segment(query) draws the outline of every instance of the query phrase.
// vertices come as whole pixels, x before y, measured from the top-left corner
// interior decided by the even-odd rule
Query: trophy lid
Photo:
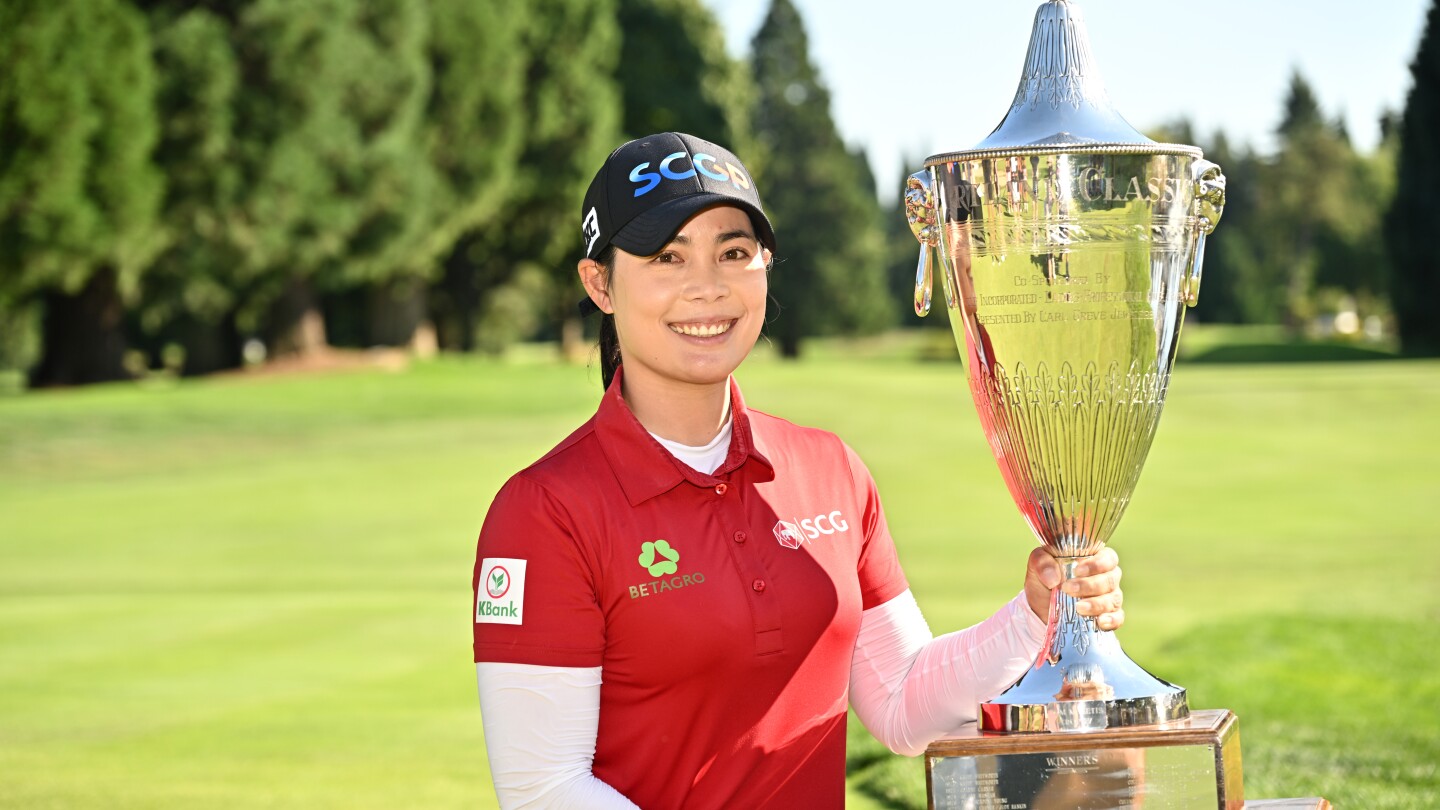
[[[927,159],[926,166],[956,161],[1005,156],[1068,153],[1121,153],[1202,155],[1196,146],[1157,143],[1131,126],[1112,106],[1092,54],[1083,17],[1077,4],[1068,0],[1048,0],[1037,10],[1022,76],[1010,111],[991,134],[972,149],[934,155]]]

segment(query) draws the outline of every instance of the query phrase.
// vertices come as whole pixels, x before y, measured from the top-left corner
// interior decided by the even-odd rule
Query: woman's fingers
[[[1116,552],[1107,546],[1088,559],[1076,565],[1074,578],[1062,584],[1064,592],[1078,598],[1086,598],[1104,595],[1119,589],[1122,572]]]
[[[1118,568],[1119,562],[1117,553],[1109,546],[1103,548],[1098,552],[1076,566],[1075,575],[1082,578],[1102,574]]]
[[[1119,590],[1122,573],[1121,569],[1117,567],[1103,573],[1084,577],[1079,577],[1066,581],[1062,587],[1064,593],[1079,598],[1087,598],[1105,595]]]
[[[1099,629],[1113,630],[1121,626],[1125,620],[1123,605],[1124,596],[1120,584],[1123,573],[1119,565],[1118,555],[1108,547],[1076,565],[1073,579],[1064,581],[1060,586],[1063,592],[1077,599],[1076,610],[1081,615],[1094,618]],[[1025,592],[1032,610],[1042,618],[1048,615],[1049,590],[1061,577],[1059,566],[1049,550],[1042,547],[1033,550],[1029,558]]]
[[[1062,582],[1063,576],[1059,564],[1055,559],[1052,552],[1042,546],[1032,550],[1027,562],[1028,568],[1027,574],[1035,579],[1045,588],[1054,588]]]
[[[1077,611],[1083,615],[1090,616],[1099,616],[1104,614],[1120,612],[1123,606],[1123,592],[1117,589],[1105,594],[1077,601],[1076,606]]]
[[[1123,608],[1124,596],[1119,584],[1123,574],[1115,551],[1107,547],[1089,559],[1077,565],[1075,571],[1076,577],[1061,585],[1064,592],[1077,598],[1076,611],[1082,615],[1094,618],[1098,627],[1104,630],[1115,630],[1124,623],[1125,617]]]
[[[1096,623],[1099,628],[1103,630],[1114,630],[1122,626],[1125,620],[1125,615],[1123,610],[1116,610],[1116,611],[1104,614],[1096,618]]]

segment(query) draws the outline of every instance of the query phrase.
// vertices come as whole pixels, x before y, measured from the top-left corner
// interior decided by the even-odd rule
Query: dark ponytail
[[[599,333],[599,348],[603,386],[607,391],[610,386],[617,368],[621,365],[621,353],[613,315],[602,312]],[[612,282],[615,262],[615,245],[607,245],[595,260],[605,269],[604,277],[607,290]]]

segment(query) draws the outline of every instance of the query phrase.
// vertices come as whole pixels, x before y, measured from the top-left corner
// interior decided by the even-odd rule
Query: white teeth
[[[672,324],[670,328],[680,334],[697,337],[708,337],[720,335],[728,331],[733,322],[727,322],[712,324]]]

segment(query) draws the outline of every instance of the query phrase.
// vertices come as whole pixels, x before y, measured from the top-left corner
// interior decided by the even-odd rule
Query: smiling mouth
[[[670,330],[683,335],[694,337],[714,337],[728,332],[736,321],[730,320],[717,323],[701,324],[697,323],[683,324],[670,324]]]

